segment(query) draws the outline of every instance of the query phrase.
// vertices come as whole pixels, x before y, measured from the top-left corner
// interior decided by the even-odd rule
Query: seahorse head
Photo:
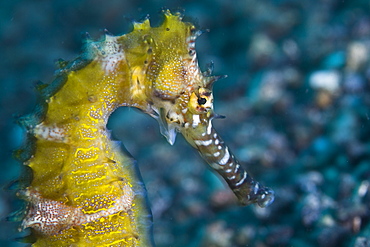
[[[220,77],[211,76],[213,65],[209,66],[208,70],[202,73],[198,65],[197,57],[195,49],[195,40],[203,32],[196,29],[194,25],[181,21],[182,18],[180,14],[171,14],[168,10],[164,14],[165,19],[161,26],[153,29],[154,31],[141,36],[145,39],[147,48],[145,56],[147,59],[147,66],[140,71],[145,71],[145,79],[143,80],[147,87],[146,96],[150,106],[147,112],[158,120],[161,129],[161,133],[165,136],[170,144],[174,144],[177,131],[183,133],[185,129],[196,129],[202,125],[207,126],[210,121],[215,115],[213,112],[213,103],[212,84]],[[139,34],[145,21],[143,24],[135,24],[135,31]]]
[[[214,81],[218,79],[218,77],[211,76],[207,77],[201,76],[201,80],[191,86],[180,94],[175,100],[162,102],[159,104],[155,104],[162,106],[157,110],[158,114],[157,120],[160,122],[161,132],[167,139],[170,144],[174,144],[177,132],[181,132],[190,144],[194,145],[192,142],[192,138],[188,139],[189,133],[193,136],[204,136],[206,133],[211,131],[212,126],[211,122],[213,118],[220,116],[215,113],[213,107],[213,98],[212,85]]]

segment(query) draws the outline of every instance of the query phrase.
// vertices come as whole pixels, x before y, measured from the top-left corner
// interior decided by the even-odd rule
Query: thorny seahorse
[[[177,131],[181,133],[192,146],[196,148],[208,164],[224,178],[239,200],[244,205],[255,203],[262,207],[269,205],[274,199],[274,192],[257,182],[245,171],[211,125],[213,119],[219,117],[213,110],[212,86],[219,77],[211,75],[212,67],[203,73],[199,70],[195,49],[195,39],[202,33],[190,23],[183,22],[180,13],[172,14],[168,11],[164,11],[164,21],[159,27],[151,27],[147,17],[142,23],[134,22],[133,32],[120,36],[107,35],[100,41],[87,40],[85,49],[78,58],[70,62],[60,61],[56,77],[50,85],[42,84],[36,86],[41,93],[40,102],[34,113],[23,117],[18,121],[28,130],[27,146],[17,151],[17,156],[32,174],[30,184],[24,186],[18,193],[28,204],[20,229],[30,228],[34,246],[151,246],[153,243],[150,232],[150,214],[145,201],[145,190],[131,158],[121,152],[117,144],[111,140],[106,127],[108,118],[115,109],[121,106],[128,106],[137,108],[158,120],[161,132],[167,139],[170,144],[174,143]]]

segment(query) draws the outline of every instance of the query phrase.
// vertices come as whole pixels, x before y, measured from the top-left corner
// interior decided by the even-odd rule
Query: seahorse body
[[[181,14],[174,14],[164,11],[165,20],[159,27],[151,27],[148,19],[139,24],[135,22],[133,32],[120,36],[106,35],[102,41],[95,42],[88,40],[84,51],[80,57],[71,62],[61,62],[56,78],[50,85],[39,85],[41,103],[34,113],[19,119],[28,131],[28,146],[17,152],[18,159],[32,169],[33,178],[30,184],[20,191],[19,195],[30,203],[22,224],[22,228],[30,228],[37,241],[32,246],[151,246],[149,214],[144,197],[145,192],[132,160],[119,150],[119,145],[111,141],[106,126],[109,115],[119,106],[128,106],[135,107],[149,114],[159,121],[162,133],[170,143],[174,143],[177,132],[181,132],[189,143],[198,149],[204,159],[226,180],[243,205],[256,202],[261,206],[266,206],[273,201],[273,192],[253,180],[242,168],[212,127],[211,120],[217,116],[213,110],[212,84],[219,77],[211,76],[211,71],[202,74],[198,66],[195,49],[195,38],[201,34],[191,23],[182,22]]]

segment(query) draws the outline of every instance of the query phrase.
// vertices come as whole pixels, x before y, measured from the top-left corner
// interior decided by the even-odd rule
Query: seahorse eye
[[[203,105],[206,104],[207,100],[206,98],[201,97],[199,98],[198,99],[198,103],[199,105]]]

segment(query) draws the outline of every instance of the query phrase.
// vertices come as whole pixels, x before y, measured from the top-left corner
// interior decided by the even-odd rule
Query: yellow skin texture
[[[135,175],[124,169],[123,165],[132,163],[129,158],[125,157],[120,151],[110,140],[105,129],[109,115],[119,103],[116,97],[110,97],[118,93],[122,81],[114,79],[114,75],[105,75],[101,68],[99,60],[92,62],[82,69],[75,72],[70,72],[67,81],[61,89],[48,100],[48,108],[42,125],[47,126],[57,126],[64,129],[64,139],[59,142],[48,138],[38,138],[36,142],[36,152],[30,160],[28,165],[33,169],[33,179],[30,188],[41,193],[42,197],[62,202],[75,208],[80,208],[84,214],[92,214],[112,206],[116,198],[118,198],[124,193],[123,189],[126,184],[134,183]],[[37,233],[38,237],[34,246],[67,246],[74,244],[81,246],[136,246],[140,240],[135,239],[138,234],[131,216],[126,212],[117,212],[117,213],[93,222],[74,227],[70,227],[53,236]],[[132,215],[143,213],[143,206],[132,207]]]
[[[120,151],[118,145],[111,141],[106,126],[110,114],[121,105],[135,107],[152,116],[158,120],[162,133],[170,143],[174,143],[177,132],[181,132],[190,144],[196,148],[211,167],[223,176],[243,205],[257,202],[261,206],[266,206],[272,202],[271,191],[261,186],[250,177],[245,172],[212,127],[211,121],[216,115],[213,111],[212,83],[218,78],[200,72],[197,62],[194,46],[195,38],[201,33],[191,24],[180,21],[182,16],[165,11],[163,23],[158,27],[151,27],[148,19],[141,23],[134,23],[133,32],[120,36],[106,35],[105,39],[97,42],[87,41],[84,53],[74,61],[61,66],[55,81],[51,85],[41,87],[43,108],[39,112],[24,118],[23,125],[28,129],[33,151],[22,161],[32,169],[33,177],[31,184],[19,193],[30,205],[22,224],[22,228],[30,227],[36,239],[34,246],[151,246],[152,242],[145,221],[148,213],[132,160]]]

